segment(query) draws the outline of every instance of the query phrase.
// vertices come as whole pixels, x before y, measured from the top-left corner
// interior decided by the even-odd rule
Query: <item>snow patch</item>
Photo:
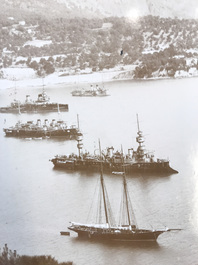
[[[3,76],[5,79],[12,80],[20,80],[32,78],[35,78],[36,74],[35,76],[35,71],[33,69],[29,68],[2,68],[1,71],[2,69]]]
[[[26,46],[28,45],[38,47],[42,47],[46,45],[50,45],[52,42],[52,40],[31,40],[33,41],[28,41],[23,45]]]

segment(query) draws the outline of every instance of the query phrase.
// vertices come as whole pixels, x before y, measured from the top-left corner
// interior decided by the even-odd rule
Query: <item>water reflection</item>
[[[143,173],[129,173],[126,175],[130,178],[135,178],[145,180],[145,181],[149,179],[150,180],[154,180],[160,178],[165,178],[169,179],[172,174],[168,173],[161,173],[153,172],[152,174],[150,173],[145,172]],[[70,169],[53,167],[53,170],[56,171],[60,171],[68,173],[75,174],[76,172],[82,176],[92,175],[100,172],[100,168],[96,169],[97,168],[78,170]],[[113,179],[120,179],[120,175],[116,174],[114,174],[111,172],[107,173],[105,172],[106,175]],[[50,162],[50,159],[49,160]]]
[[[105,240],[101,240],[97,239],[97,240],[85,238],[77,237],[79,236],[72,236],[74,235],[70,236],[70,240],[71,240],[73,244],[78,244],[79,246],[82,244],[92,244],[101,245],[105,247],[116,249],[125,249],[132,250],[137,248],[142,249],[150,249],[155,250],[160,249],[160,246],[158,242],[156,241],[121,241]]]
[[[1,241],[7,243],[15,249],[21,250],[21,254],[27,253],[33,255],[50,254],[62,261],[73,260],[77,265],[94,264],[165,264],[196,264],[198,256],[195,246],[189,255],[192,245],[197,246],[198,221],[198,145],[196,116],[198,112],[198,77],[193,79],[133,82],[127,81],[107,83],[111,96],[104,99],[79,99],[71,97],[72,86],[62,85],[48,88],[50,97],[57,101],[63,100],[69,104],[69,112],[63,113],[12,115],[14,114],[0,114],[0,138],[1,150],[0,154],[2,190],[0,194],[1,223],[4,224],[1,230]],[[69,171],[53,168],[53,164],[48,160],[57,154],[69,154],[73,152],[77,153],[76,141],[64,141],[60,139],[48,139],[41,141],[25,141],[21,139],[5,138],[2,130],[5,117],[6,125],[16,123],[18,119],[29,120],[36,120],[37,118],[60,119],[76,124],[76,115],[80,113],[80,126],[84,135],[84,145],[92,154],[95,148],[94,143],[100,137],[103,147],[114,145],[115,149],[119,149],[122,142],[123,150],[137,146],[135,139],[137,130],[135,113],[139,113],[142,128],[145,134],[149,133],[146,143],[148,150],[156,150],[156,157],[169,157],[173,167],[179,170],[179,174],[172,175],[156,174],[136,174],[127,176],[128,185],[132,202],[139,227],[143,227],[150,223],[156,228],[162,222],[170,228],[184,228],[185,232],[169,233],[159,237],[157,244],[138,243],[100,242],[84,241],[74,236],[66,237],[56,236],[72,221],[80,222],[86,220],[93,196],[99,172],[81,171]],[[104,175],[113,213],[119,212],[122,179],[118,176],[110,173]],[[7,91],[0,91],[0,106],[9,101],[6,97]],[[31,95],[37,94],[40,88],[28,91]],[[20,93],[22,100],[27,92],[24,88]]]

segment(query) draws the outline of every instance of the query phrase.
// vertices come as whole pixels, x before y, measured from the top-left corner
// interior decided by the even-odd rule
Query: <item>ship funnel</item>
[[[54,128],[55,124],[55,119],[53,119],[52,121],[52,125]]]
[[[30,95],[26,95],[26,102],[30,102]]]
[[[39,119],[37,119],[37,126],[41,126],[41,120]]]
[[[45,119],[44,123],[46,126],[50,124],[49,123],[48,119]]]
[[[108,149],[107,147],[107,154],[109,157],[113,157],[113,152],[114,148],[113,147],[109,147]]]
[[[131,156],[133,155],[133,148],[129,148],[131,149],[128,149],[128,155]]]
[[[38,94],[38,100],[41,101],[42,99],[42,94]]]

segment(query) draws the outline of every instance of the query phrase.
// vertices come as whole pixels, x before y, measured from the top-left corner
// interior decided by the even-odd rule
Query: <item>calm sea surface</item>
[[[137,82],[133,81],[118,81],[106,83],[105,87],[109,89],[110,97],[98,98],[80,98],[71,96],[71,91],[76,87],[67,85],[46,86],[46,91],[54,102],[69,103],[69,113],[36,114],[28,115],[0,114],[0,227],[0,247],[7,243],[9,248],[16,251],[22,255],[51,255],[60,261],[73,261],[75,265],[93,264],[98,265],[105,264],[150,264],[181,265],[198,264],[198,107],[198,78],[188,79]],[[66,231],[70,221],[85,222],[87,218],[92,201],[98,177],[97,173],[91,174],[68,172],[61,170],[55,170],[49,159],[58,154],[77,153],[76,141],[50,140],[30,140],[10,138],[5,137],[2,129],[15,124],[19,120],[24,121],[42,119],[62,119],[71,124],[77,124],[76,118],[79,113],[80,126],[84,134],[84,149],[93,153],[98,147],[99,137],[103,148],[113,145],[118,150],[122,144],[125,153],[129,147],[138,147],[135,139],[137,132],[136,113],[139,114],[140,126],[145,136],[145,144],[147,149],[155,152],[155,156],[161,158],[169,158],[171,166],[180,173],[169,176],[128,176],[128,184],[133,205],[139,227],[146,228],[162,228],[166,226],[170,228],[182,228],[182,231],[166,233],[159,236],[157,244],[102,243],[80,240],[72,231],[70,237],[60,235],[60,231]],[[120,176],[105,175],[105,180],[113,211],[117,217],[121,195],[121,187],[122,181]],[[41,87],[18,88],[17,98],[23,101],[26,94],[30,94],[33,100],[42,91]],[[0,106],[8,105],[13,98],[14,89],[10,88],[6,90],[0,90]]]

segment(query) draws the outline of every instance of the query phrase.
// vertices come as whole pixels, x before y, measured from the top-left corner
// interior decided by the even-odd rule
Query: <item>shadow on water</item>
[[[93,244],[102,245],[106,247],[112,247],[117,248],[124,247],[125,249],[128,248],[132,249],[130,248],[149,249],[160,249],[160,246],[157,241],[121,241],[103,240],[97,240],[85,238],[75,237],[71,237],[72,243],[79,244],[79,245],[84,244]]]
[[[127,178],[141,179],[145,180],[147,179],[151,180],[153,179],[164,178],[168,179],[175,174],[163,173],[129,173],[131,174],[127,174]],[[83,177],[86,176],[94,176],[100,174],[100,170],[94,169],[90,169],[76,170],[63,168],[53,167],[53,170],[59,172],[57,171],[65,172],[70,174],[74,174],[78,173],[79,175]],[[121,174],[112,174],[112,172],[108,172],[110,173],[105,172],[104,174],[106,178],[107,177],[117,179],[121,178]]]
[[[98,176],[99,172],[99,170],[97,173],[96,169],[94,172],[94,170],[90,170],[76,171],[71,169],[59,168],[53,167],[52,169],[55,171],[60,172],[64,172],[68,174],[77,174],[82,177],[93,176]]]
[[[72,139],[68,137],[67,138],[65,137],[48,137],[50,138],[46,137],[48,138],[42,137],[31,137],[33,138],[29,137],[31,138],[26,137],[28,138],[16,137],[11,137],[14,138],[19,139],[24,142],[24,141],[31,140],[36,140],[34,141],[38,140],[47,141],[58,143],[59,142],[63,142],[72,141],[76,142],[76,140],[74,139]],[[10,137],[4,136],[8,138]]]

